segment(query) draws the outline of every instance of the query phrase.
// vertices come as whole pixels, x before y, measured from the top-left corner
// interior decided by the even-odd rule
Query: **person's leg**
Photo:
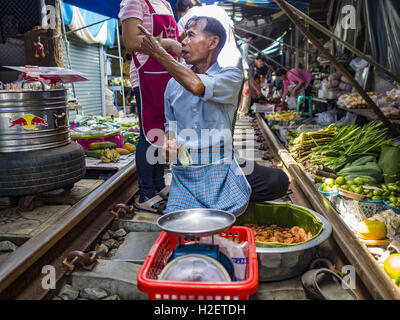
[[[305,96],[311,96],[313,86],[314,82],[315,81],[311,81],[309,86],[308,86],[306,90],[305,88]]]
[[[257,202],[272,201],[284,196],[287,192],[289,185],[289,178],[282,170],[274,168],[270,168],[265,166],[260,165],[254,161],[254,168],[252,172],[246,175],[246,179],[247,179],[252,189],[252,193],[250,198],[250,202]],[[247,164],[245,163],[241,165],[242,169]]]
[[[153,165],[149,164],[146,158],[146,153],[151,144],[147,141],[141,126],[141,107],[140,92],[138,88],[134,88],[134,92],[136,99],[139,120],[140,126],[140,132],[139,139],[136,151],[136,165],[138,177],[139,190],[140,194],[140,198],[139,202],[144,202],[146,198],[148,199],[154,197],[157,191],[155,189],[153,182]]]
[[[161,191],[165,186],[164,172],[165,170],[165,164],[160,164],[158,163],[153,166],[153,185],[154,185],[157,192]],[[156,151],[156,156],[158,156],[158,152],[161,152],[161,148]]]

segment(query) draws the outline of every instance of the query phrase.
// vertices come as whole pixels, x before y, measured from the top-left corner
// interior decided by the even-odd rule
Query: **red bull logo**
[[[39,129],[36,127],[40,126],[44,126],[46,127],[48,126],[47,122],[47,118],[46,114],[43,119],[32,114],[26,114],[21,117],[14,120],[10,119],[9,118],[10,124],[9,128],[16,127],[21,127],[25,129],[30,130]]]

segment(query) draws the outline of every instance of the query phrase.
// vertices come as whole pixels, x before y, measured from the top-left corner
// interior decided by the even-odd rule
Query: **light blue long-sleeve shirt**
[[[173,78],[168,82],[165,93],[165,114],[166,120],[165,127],[166,131],[173,131],[177,138],[177,145],[183,144],[189,149],[208,148],[225,139],[225,144],[232,143],[231,129],[235,111],[238,106],[238,98],[243,79],[243,74],[240,69],[233,67],[221,68],[217,62],[209,68],[205,74],[197,74],[205,88],[204,96],[195,96],[181,85]]]

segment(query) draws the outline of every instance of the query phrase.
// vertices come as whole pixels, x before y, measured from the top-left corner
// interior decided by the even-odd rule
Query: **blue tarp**
[[[107,39],[105,45],[109,46],[113,46],[115,39],[116,27],[117,19],[111,19],[106,22],[96,24],[87,28],[93,36],[93,38],[97,36],[104,23],[107,23]],[[81,16],[82,16],[84,20],[86,25],[90,25],[95,23],[109,18],[109,16],[103,15],[90,11],[83,9],[79,6],[79,12]],[[73,6],[62,1],[61,2],[61,9],[63,16],[65,26],[66,25],[70,25],[73,14]]]
[[[120,9],[120,4],[121,0],[64,0],[64,2],[93,12],[113,18],[118,18],[118,14]],[[173,9],[175,6],[176,0],[169,0]]]
[[[65,3],[68,3],[90,11],[94,12],[110,17],[114,18],[118,18],[119,9],[121,0],[64,0]],[[235,3],[268,8],[273,9],[280,10],[279,6],[277,6],[273,0],[252,0],[254,1],[246,0],[224,0],[227,2],[231,2]],[[311,0],[292,0],[288,2],[304,12],[308,9]],[[206,4],[210,4],[216,2],[221,2],[223,1],[205,0],[200,1]],[[175,6],[176,0],[168,0],[171,4],[172,8],[176,7]]]
[[[279,6],[273,1],[275,0],[225,0],[226,2],[230,2],[240,4],[257,7],[261,7],[278,10],[281,10]],[[302,11],[305,12],[308,8],[310,4],[311,0],[299,0],[301,1],[291,0],[293,1],[288,1],[289,3],[297,8]]]

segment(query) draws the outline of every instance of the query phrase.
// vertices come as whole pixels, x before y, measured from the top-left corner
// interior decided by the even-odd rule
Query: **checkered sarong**
[[[250,198],[251,190],[246,178],[235,159],[229,163],[217,163],[202,165],[193,165],[185,168],[181,166],[177,165],[172,166],[172,179],[167,207],[165,213],[192,208],[208,208],[221,210],[229,212],[237,216],[241,214],[246,210],[248,202]]]

